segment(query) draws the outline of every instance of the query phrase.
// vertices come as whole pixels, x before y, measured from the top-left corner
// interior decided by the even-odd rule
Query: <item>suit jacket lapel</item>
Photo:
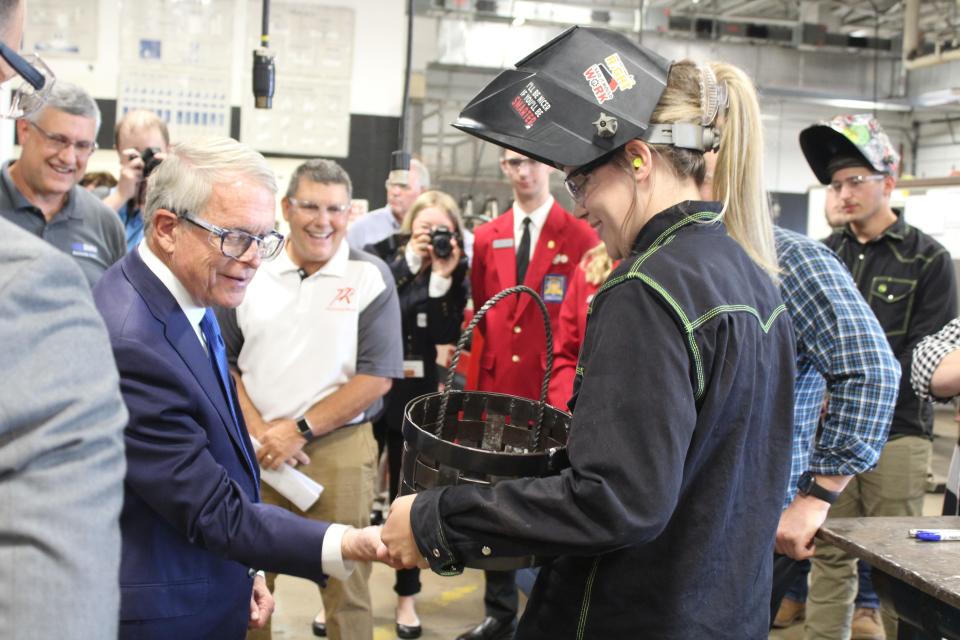
[[[220,416],[224,427],[235,447],[244,467],[257,479],[257,471],[248,466],[238,430],[233,427],[234,422],[223,391],[209,359],[187,318],[171,293],[143,262],[137,251],[131,251],[124,260],[122,268],[127,278],[138,292],[153,315],[164,324],[165,337],[195,378]],[[236,408],[239,419],[240,409]]]
[[[495,244],[492,249],[499,282],[499,288],[497,292],[515,285],[517,273],[516,268],[516,248],[514,240],[513,221],[513,212],[512,210],[496,219],[498,226],[495,231],[493,240]],[[496,244],[498,240],[507,240],[508,238],[511,245],[498,248]]]
[[[558,206],[555,202],[548,214],[544,227],[540,233],[533,257],[525,277],[525,285],[541,294],[541,285],[544,277],[548,272],[553,263],[555,256],[559,253],[567,220]],[[530,295],[523,295],[518,304],[517,313],[519,317],[524,311],[526,306],[534,301]]]

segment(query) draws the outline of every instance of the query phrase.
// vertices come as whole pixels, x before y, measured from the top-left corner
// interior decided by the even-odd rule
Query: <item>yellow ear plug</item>
[[[644,162],[642,158],[643,157],[635,157],[633,161],[634,168],[639,170],[642,165],[643,167]]]

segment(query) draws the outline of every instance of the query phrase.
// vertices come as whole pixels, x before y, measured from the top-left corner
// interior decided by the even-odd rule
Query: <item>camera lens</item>
[[[446,226],[440,226],[432,231],[430,235],[434,253],[439,258],[448,258],[452,253],[453,249],[451,241],[453,234]]]

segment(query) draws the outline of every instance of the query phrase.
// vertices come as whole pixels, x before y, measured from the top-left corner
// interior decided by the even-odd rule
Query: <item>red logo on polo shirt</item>
[[[329,310],[348,311],[354,311],[358,308],[355,303],[356,291],[353,287],[338,288],[336,294],[328,307]]]

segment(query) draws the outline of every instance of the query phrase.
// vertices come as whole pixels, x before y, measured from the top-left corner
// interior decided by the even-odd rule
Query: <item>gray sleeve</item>
[[[231,368],[236,368],[238,358],[243,346],[244,340],[242,332],[239,327],[237,319],[237,312],[235,308],[214,307],[214,312],[216,316],[225,345],[227,354],[228,362]]]
[[[4,345],[0,375],[0,517],[0,601],[4,602],[0,616],[4,628],[27,629],[32,637],[116,637],[119,604],[120,531],[118,521],[122,503],[125,466],[123,435],[128,416],[119,389],[119,378],[104,323],[95,309],[87,282],[71,258],[2,221],[5,242],[0,247],[0,344]]]
[[[358,331],[357,373],[388,378],[403,378],[403,355],[400,307],[394,279],[387,265],[381,260],[368,254],[362,254],[364,259],[376,265],[383,279],[385,288],[367,307],[360,312]]]

